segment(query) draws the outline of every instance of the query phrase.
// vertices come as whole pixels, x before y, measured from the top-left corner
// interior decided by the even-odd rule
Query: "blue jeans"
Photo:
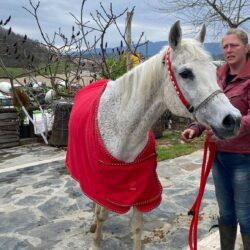
[[[220,220],[222,224],[227,225],[235,225],[239,222],[241,233],[250,233],[250,154],[229,153],[221,152],[217,152],[215,158],[212,170],[215,187],[216,196],[219,208]]]

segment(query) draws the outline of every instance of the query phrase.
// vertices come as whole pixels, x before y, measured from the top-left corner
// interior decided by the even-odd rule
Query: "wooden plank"
[[[19,131],[19,125],[17,124],[10,126],[0,126],[0,130],[3,131]]]
[[[20,145],[20,137],[19,126],[18,115],[16,112],[16,110],[1,110],[0,113],[0,149],[6,148],[13,147]]]
[[[17,123],[17,121],[1,121],[0,123],[0,127],[6,126],[10,126],[18,124]]]
[[[1,135],[0,137],[1,139],[8,138],[17,138],[18,136],[19,135],[15,135],[11,134],[12,135],[8,134],[10,135],[6,134],[5,135]]]
[[[19,141],[15,141],[17,142],[12,142],[1,144],[0,145],[0,149],[2,149],[12,147],[19,146],[20,145]]]
[[[17,136],[13,137],[0,137],[0,144],[11,142],[19,141],[19,137]]]
[[[1,106],[0,107],[0,113],[16,113],[17,112],[15,108],[5,108]]]
[[[0,123],[2,119],[3,120],[8,119],[10,120],[14,120],[18,119],[18,117],[17,113],[0,113]]]
[[[1,130],[0,128],[0,136],[5,135],[19,135],[19,131],[17,130]]]

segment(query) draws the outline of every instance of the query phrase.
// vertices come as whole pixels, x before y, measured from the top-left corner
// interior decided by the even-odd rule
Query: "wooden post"
[[[127,71],[128,71],[132,68],[131,55],[131,47],[132,43],[131,36],[131,26],[132,22],[133,12],[127,12],[126,27],[126,36],[127,46],[126,57]]]

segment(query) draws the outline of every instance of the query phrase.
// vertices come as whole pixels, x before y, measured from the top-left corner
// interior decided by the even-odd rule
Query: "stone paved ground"
[[[92,236],[89,229],[93,216],[93,203],[82,194],[77,183],[69,176],[64,164],[65,151],[39,144],[33,144],[15,148],[0,150],[0,250],[88,250]],[[164,189],[162,205],[144,216],[145,220],[143,239],[145,250],[158,250],[167,249],[171,250],[188,249],[187,237],[191,218],[186,215],[195,198],[199,183],[200,167],[202,152],[197,150],[194,154],[158,163],[158,173]],[[218,250],[218,235],[217,231],[208,232],[209,228],[216,223],[217,211],[212,180],[209,176],[201,209],[199,225],[199,237],[200,241],[198,249],[206,250],[213,249]],[[132,242],[129,224],[131,214],[119,215],[111,213],[107,222],[104,227],[104,238],[102,249],[107,250],[132,250]],[[237,249],[241,249],[241,243],[239,239]]]

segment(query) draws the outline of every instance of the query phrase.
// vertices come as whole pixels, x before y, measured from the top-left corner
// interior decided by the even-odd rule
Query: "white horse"
[[[239,111],[231,105],[227,97],[219,90],[216,80],[216,70],[209,55],[203,50],[202,45],[205,35],[205,25],[195,39],[182,39],[182,32],[178,21],[171,28],[169,35],[169,48],[165,48],[161,52],[114,81],[110,81],[103,90],[99,99],[95,118],[97,122],[96,128],[101,141],[106,149],[107,157],[115,159],[121,163],[107,166],[105,162],[100,161],[103,167],[109,168],[112,172],[117,165],[117,170],[132,168],[134,162],[144,165],[137,159],[147,148],[151,127],[167,109],[177,115],[193,118],[199,122],[211,127],[216,135],[222,139],[236,135],[240,127],[241,115]],[[135,250],[141,249],[141,238],[143,227],[143,205],[147,205],[149,201],[119,205],[114,200],[120,197],[112,194],[105,200],[98,200],[98,195],[105,192],[97,187],[107,178],[113,183],[117,181],[118,185],[123,182],[111,172],[109,177],[105,172],[89,190],[86,186],[91,175],[90,169],[86,174],[81,185],[83,192],[97,203],[96,210],[96,218],[92,226],[95,232],[92,244],[92,249],[101,249],[101,244],[103,223],[108,218],[108,210],[126,212],[133,206],[133,214],[131,223]],[[69,126],[69,140],[66,164],[73,177],[80,182],[81,173],[85,171],[87,163],[75,160],[87,141],[83,141],[81,124],[86,123],[87,119],[81,117],[81,110],[83,106],[79,104],[84,97],[79,94],[75,100],[71,115]],[[132,176],[129,182],[129,191],[124,192],[136,193],[136,188],[141,189],[136,185],[140,178],[136,179]],[[149,179],[145,184],[148,188],[146,194],[153,186],[154,180]],[[149,210],[159,205],[160,199],[157,195],[152,205]],[[120,202],[125,202],[131,198],[121,194]],[[122,186],[111,186],[111,193],[121,189]],[[95,156],[95,147],[91,146],[90,158]],[[174,87],[171,78],[175,78],[178,85]],[[153,156],[156,166],[156,155]],[[82,153],[87,154],[87,149]],[[86,133],[90,133],[89,127]],[[93,158],[93,162],[99,160]],[[170,54],[167,56],[167,49]]]

